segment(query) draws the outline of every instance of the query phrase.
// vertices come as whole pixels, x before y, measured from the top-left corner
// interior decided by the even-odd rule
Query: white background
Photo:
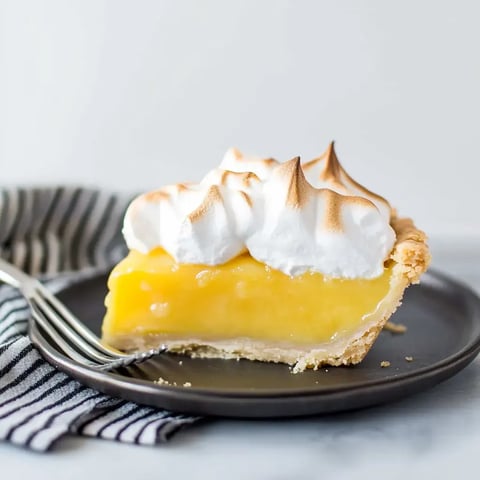
[[[0,184],[65,183],[100,185],[122,191],[152,188],[171,182],[197,179],[218,163],[227,146],[236,145],[245,151],[286,159],[298,154],[306,160],[320,153],[335,138],[340,159],[355,178],[390,199],[402,214],[410,215],[433,236],[480,236],[480,215],[478,208],[480,161],[480,3],[472,1],[340,1],[98,1],[0,1]]]

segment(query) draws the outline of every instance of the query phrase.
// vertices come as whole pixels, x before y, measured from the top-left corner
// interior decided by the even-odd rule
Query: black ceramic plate
[[[239,417],[278,417],[308,415],[353,409],[388,402],[428,388],[453,375],[471,362],[480,350],[480,300],[469,289],[438,273],[428,273],[423,278],[422,285],[409,288],[402,306],[391,320],[407,325],[408,331],[403,334],[394,334],[384,331],[364,361],[359,366],[330,368],[293,375],[287,366],[249,361],[194,359],[166,353],[140,365],[112,373],[102,373],[80,366],[60,353],[53,343],[34,327],[30,333],[34,342],[48,360],[83,383],[111,395],[150,405],[187,413]],[[106,276],[102,275],[84,281],[61,292],[58,296],[90,327],[98,333],[104,312],[103,301],[106,291]],[[160,385],[152,381],[161,378],[171,385]],[[380,368],[381,361],[390,361],[390,368]],[[404,357],[414,357],[410,363]],[[182,386],[188,382],[192,387]]]

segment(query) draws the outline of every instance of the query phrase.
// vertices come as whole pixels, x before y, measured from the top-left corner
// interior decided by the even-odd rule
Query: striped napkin
[[[82,385],[43,360],[26,335],[29,310],[26,302],[17,291],[6,285],[0,285],[0,439],[38,451],[49,451],[58,439],[67,433],[116,440],[122,442],[151,445],[167,440],[169,435],[181,427],[193,423],[197,418],[139,405],[107,396]],[[122,219],[129,198],[86,188],[50,188],[20,189],[0,189],[0,256],[39,278],[54,292],[84,278],[108,269],[125,254],[125,247],[120,232]]]

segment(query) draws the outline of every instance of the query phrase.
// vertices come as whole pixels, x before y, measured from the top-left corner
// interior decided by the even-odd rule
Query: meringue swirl
[[[183,183],[164,187],[159,190],[139,196],[130,205],[125,216],[123,232],[128,248],[145,253],[161,247],[179,263],[211,265],[221,264],[247,251],[255,259],[288,275],[295,276],[307,272],[317,272],[336,278],[375,278],[383,273],[385,261],[388,257],[395,241],[395,233],[390,225],[391,207],[387,201],[354,181],[341,167],[332,142],[323,155],[302,165],[299,157],[283,163],[270,159],[243,156],[237,149],[229,149],[218,168],[211,171],[198,183]]]

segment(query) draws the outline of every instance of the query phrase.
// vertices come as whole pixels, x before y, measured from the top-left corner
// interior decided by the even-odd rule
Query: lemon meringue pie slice
[[[170,351],[202,357],[235,358],[287,363],[297,372],[323,365],[355,364],[363,359],[388,319],[400,303],[405,290],[411,283],[418,283],[430,260],[425,234],[416,228],[411,220],[398,218],[386,200],[364,188],[350,177],[339,163],[332,144],[322,156],[302,165],[299,157],[283,163],[270,159],[245,158],[234,148],[227,153],[219,168],[212,170],[200,183],[178,184],[142,195],[133,201],[125,216],[124,235],[131,252],[113,269],[108,282],[107,311],[103,325],[103,338],[108,344],[127,351],[140,350],[166,344]]]

